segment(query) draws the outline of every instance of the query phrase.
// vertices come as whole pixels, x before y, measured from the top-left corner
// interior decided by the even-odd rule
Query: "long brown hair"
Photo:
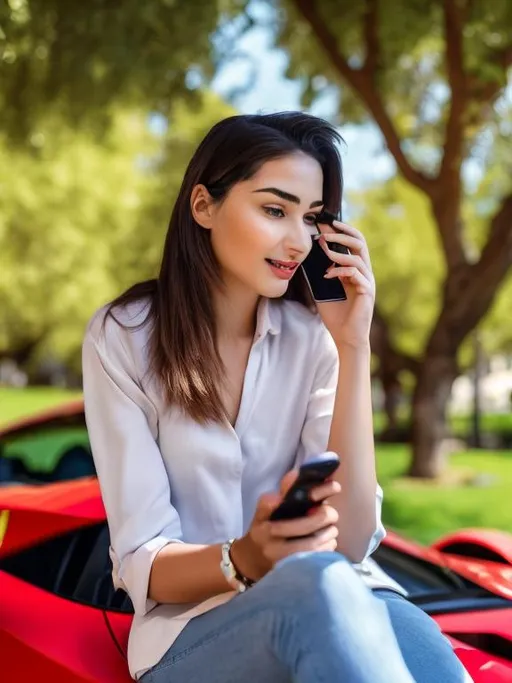
[[[144,299],[149,302],[146,318],[137,328],[149,323],[148,355],[150,370],[162,385],[168,403],[179,407],[199,423],[223,422],[226,417],[219,390],[225,374],[224,367],[216,346],[216,325],[211,294],[213,287],[222,288],[220,270],[210,242],[210,232],[200,227],[193,218],[189,200],[194,186],[203,183],[216,201],[221,201],[235,184],[252,177],[265,162],[298,151],[308,154],[319,162],[323,171],[323,197],[326,209],[338,215],[341,207],[342,189],[342,171],[338,146],[342,139],[334,127],[324,120],[299,112],[284,112],[270,115],[239,115],[222,120],[213,127],[200,144],[188,166],[172,213],[163,251],[159,278],[135,284],[108,305],[106,318],[110,315],[119,324],[128,329],[114,316],[113,309]],[[300,269],[291,281],[283,298],[296,300],[310,308],[315,307]]]

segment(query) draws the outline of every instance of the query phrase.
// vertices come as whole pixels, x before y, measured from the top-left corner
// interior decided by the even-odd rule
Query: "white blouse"
[[[147,374],[147,325],[136,331],[124,330],[109,317],[104,332],[100,331],[106,308],[100,309],[89,322],[83,345],[83,376],[86,419],[110,532],[114,585],[128,591],[135,613],[128,644],[128,660],[131,676],[138,678],[161,659],[190,619],[230,599],[235,593],[226,584],[226,593],[195,604],[158,604],[147,598],[150,569],[157,552],[168,543],[215,544],[244,534],[250,525],[260,494],[276,490],[285,472],[327,449],[338,373],[338,352],[320,317],[296,302],[262,298],[258,307],[256,332],[247,365],[239,414],[234,429],[229,423],[201,426],[178,409],[166,406],[160,390]],[[114,311],[119,319],[133,327],[144,320],[148,302],[142,302]],[[378,487],[375,532],[367,554],[374,551],[385,534],[381,521],[382,489]],[[383,578],[378,585],[391,585]]]

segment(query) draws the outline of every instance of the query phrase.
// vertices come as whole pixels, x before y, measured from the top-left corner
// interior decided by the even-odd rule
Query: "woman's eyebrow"
[[[300,204],[300,198],[294,195],[283,190],[276,188],[270,187],[256,190],[253,192],[265,192],[274,194],[284,200],[298,204]],[[313,208],[324,205],[322,200],[318,200],[311,203],[310,208]]]

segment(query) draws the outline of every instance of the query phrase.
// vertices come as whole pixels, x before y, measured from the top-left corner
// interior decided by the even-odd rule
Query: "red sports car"
[[[98,682],[130,683],[125,655],[132,610],[127,594],[113,589],[108,551],[109,537],[97,481],[92,476],[71,481],[38,485],[19,484],[0,488],[0,678],[7,683],[31,683],[35,681],[58,683]],[[371,559],[408,591],[410,599],[434,617],[453,644],[457,654],[476,683],[512,683],[512,535],[482,530],[465,530],[443,539],[430,548],[419,546],[390,533]],[[62,425],[66,429],[83,421],[83,408],[80,403],[30,421],[30,428],[50,429],[55,434]],[[0,438],[9,441],[4,431]]]

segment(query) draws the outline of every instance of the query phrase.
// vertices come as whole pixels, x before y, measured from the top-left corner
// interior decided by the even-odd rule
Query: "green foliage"
[[[31,340],[40,340],[38,358],[48,355],[72,363],[79,370],[79,351],[85,324],[93,311],[135,281],[156,275],[169,216],[186,164],[206,130],[233,110],[211,95],[206,93],[201,99],[201,108],[194,112],[181,101],[171,114],[168,137],[151,135],[145,112],[138,110],[119,110],[113,114],[112,125],[100,141],[89,131],[73,131],[57,117],[40,122],[31,148],[9,149],[10,164],[0,166],[2,206],[0,214],[0,249],[2,264],[0,282],[0,352],[7,353]],[[0,138],[0,152],[6,159],[8,144]]]
[[[398,0],[352,3],[347,0],[319,0],[313,3],[302,0],[281,0],[275,42],[289,54],[288,76],[301,79],[304,106],[310,106],[329,84],[339,91],[340,110],[332,117],[339,122],[363,123],[371,119],[381,130],[397,159],[402,152],[410,166],[409,182],[397,179],[353,196],[357,218],[370,243],[378,287],[377,302],[398,349],[420,357],[440,313],[441,297],[447,274],[436,234],[438,228],[431,214],[430,206],[412,186],[416,169],[428,177],[438,173],[446,142],[446,125],[452,104],[456,99],[466,110],[457,127],[463,132],[462,155],[455,151],[450,163],[457,172],[465,161],[468,171],[472,169],[472,181],[462,177],[463,196],[460,208],[463,220],[461,242],[469,262],[477,261],[489,236],[491,220],[511,188],[512,130],[512,107],[504,89],[510,78],[512,4],[506,0],[455,3],[461,24],[462,60],[458,61],[456,20],[446,23],[446,4],[440,0]],[[489,353],[512,347],[512,324],[508,312],[512,303],[512,279],[507,278],[481,326],[484,347]],[[458,353],[463,364],[472,362],[470,342],[465,342]],[[475,188],[475,168],[482,177]],[[463,87],[467,101],[459,95]],[[448,64],[452,64],[451,79]]]
[[[383,520],[386,526],[422,543],[430,543],[440,536],[464,527],[478,527],[495,528],[510,532],[512,528],[512,508],[509,503],[512,486],[512,458],[510,452],[471,451],[452,456],[450,460],[450,466],[443,480],[437,482],[403,479],[410,457],[407,447],[380,445],[377,449],[377,464],[379,480],[384,490]],[[488,481],[486,485],[476,486],[470,483],[476,476]]]
[[[186,86],[187,76],[192,69],[199,74],[211,72],[212,52],[210,36],[217,26],[219,11],[229,9],[231,3],[202,0],[156,0],[112,2],[105,0],[82,2],[74,0],[10,0],[0,5],[0,79],[2,83],[0,98],[0,127],[17,139],[25,139],[50,108],[60,111],[69,123],[91,124],[97,129],[107,129],[112,113],[111,106],[142,107],[168,115],[177,96],[198,103],[197,93]]]
[[[429,206],[423,195],[400,178],[396,177],[381,185],[369,188],[358,193],[351,193],[349,200],[355,214],[357,224],[364,233],[368,242],[377,284],[377,300],[380,312],[388,322],[392,339],[399,350],[414,355],[421,355],[426,338],[439,309],[441,283],[444,275],[444,266]]]
[[[112,245],[128,237],[134,230],[136,213],[140,210],[144,185],[148,182],[134,164],[136,150],[149,147],[149,134],[145,129],[143,116],[138,113],[124,114],[118,113],[115,124],[103,143],[98,144],[88,132],[73,133],[56,118],[40,124],[33,138],[33,151],[9,150],[5,140],[0,141],[5,159],[9,154],[9,164],[0,167],[0,184],[2,195],[2,210],[0,214],[0,250],[2,254],[2,277],[0,281],[0,349],[14,348],[24,340],[45,337],[42,350],[51,348],[58,357],[67,357],[76,346],[90,306],[100,303],[117,292],[118,282]]]
[[[420,358],[427,338],[440,309],[443,282],[446,270],[429,205],[423,194],[399,177],[395,177],[386,182],[349,195],[349,202],[357,224],[365,234],[369,245],[377,284],[377,303],[388,324],[393,342],[398,350]],[[512,273],[500,290],[493,305],[480,325],[482,342],[486,352],[491,353],[510,350],[512,346],[512,318],[509,313],[512,308]],[[478,195],[490,193],[487,178],[484,178],[477,194],[467,200],[466,219],[467,232],[472,238],[473,248],[479,251],[489,225],[488,214],[478,214]],[[461,347],[460,357],[463,367],[472,364],[471,339]]]
[[[485,350],[490,354],[501,352],[505,352],[512,353],[512,271],[508,276],[505,283],[498,293],[493,306],[482,323],[481,327],[482,333],[482,342]]]
[[[364,65],[368,56],[375,64],[374,82],[407,152],[428,172],[433,172],[440,158],[439,151],[450,101],[445,64],[445,35],[442,0],[387,0],[374,3],[377,8],[371,45],[367,45],[365,18],[371,3],[346,0],[317,0],[313,3],[303,3],[298,0],[280,0],[275,42],[290,55],[287,76],[301,80],[304,95],[303,104],[308,107],[323,91],[326,84],[338,86],[340,93],[340,110],[336,117],[338,121],[363,122],[371,119],[368,110],[362,106],[360,93],[352,89],[343,77],[323,36],[319,44],[309,21],[305,21],[299,5],[310,5],[333,41],[333,48],[350,67],[356,70]],[[471,86],[469,109],[476,117],[479,124],[468,129],[468,144],[485,120],[486,125],[503,117],[503,113],[486,107],[484,112],[479,101],[483,86],[490,84],[502,89],[507,81],[507,72],[500,59],[501,52],[510,46],[510,28],[512,24],[512,4],[506,0],[478,0],[470,3],[463,29],[463,48],[464,64]]]
[[[154,276],[161,257],[163,244],[173,206],[181,184],[186,166],[200,142],[216,121],[236,113],[233,108],[220,100],[216,95],[207,91],[201,94],[201,107],[192,113],[187,103],[178,99],[174,106],[169,122],[169,127],[158,153],[153,160],[151,167],[151,185],[144,197],[144,206],[128,248],[119,243],[118,258],[122,259],[124,275],[123,286],[127,287],[135,281]],[[148,241],[147,226],[151,226],[151,239]]]

